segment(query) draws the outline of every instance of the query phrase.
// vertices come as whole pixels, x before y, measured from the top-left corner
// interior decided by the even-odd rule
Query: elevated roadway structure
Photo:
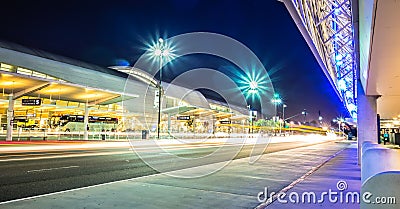
[[[377,188],[385,184],[385,190],[400,197],[400,189],[391,186],[399,179],[400,168],[396,162],[400,159],[400,154],[398,150],[388,149],[379,145],[382,141],[384,134],[388,133],[390,144],[400,145],[399,125],[400,111],[400,59],[400,42],[399,38],[400,34],[400,2],[395,0],[280,0],[285,4],[293,19],[327,77],[347,108],[352,117],[357,120],[358,132],[358,157],[361,167],[363,186],[363,191],[373,190],[383,192]],[[361,203],[361,208],[368,208],[373,206]]]

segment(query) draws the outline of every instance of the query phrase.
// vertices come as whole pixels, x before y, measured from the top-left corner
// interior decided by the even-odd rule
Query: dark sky
[[[156,38],[158,33],[168,37],[190,32],[212,32],[222,34],[234,38],[249,47],[258,57],[268,71],[276,92],[280,93],[288,107],[284,110],[287,117],[298,113],[305,109],[309,112],[310,119],[317,119],[319,109],[323,117],[329,120],[338,116],[346,116],[346,111],[336,95],[290,16],[284,5],[276,0],[174,0],[152,1],[148,0],[136,1],[83,1],[15,1],[2,2],[0,23],[1,27],[0,39],[17,43],[72,58],[106,67],[118,64],[118,60],[125,60],[133,64],[144,51],[145,42]],[[230,65],[226,61],[205,56],[196,56],[184,58],[190,61],[190,65],[182,65],[167,75],[171,79],[189,68],[204,67],[219,69]]]

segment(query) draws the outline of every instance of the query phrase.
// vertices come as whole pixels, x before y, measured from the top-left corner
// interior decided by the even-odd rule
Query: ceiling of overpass
[[[377,1],[375,23],[373,30],[373,35],[368,79],[367,84],[367,95],[378,95],[382,96],[378,100],[378,112],[381,116],[381,118],[392,118],[397,117],[400,113],[400,50],[400,2],[398,1]]]
[[[356,72],[354,52],[355,52],[354,37],[354,31],[352,19],[351,0],[345,0],[336,1],[326,0],[311,0],[307,1],[301,0],[279,0],[284,3],[317,60],[323,71],[331,84],[346,107],[353,119],[357,119],[356,96]]]

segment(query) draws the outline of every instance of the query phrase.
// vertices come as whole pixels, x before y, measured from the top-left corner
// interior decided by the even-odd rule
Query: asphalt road
[[[0,153],[0,202],[27,197],[61,191],[125,179],[149,175],[157,173],[171,171],[230,160],[233,156],[236,159],[248,157],[254,148],[253,145],[246,145],[242,147],[239,145],[224,146],[222,150],[218,144],[189,144],[187,145],[176,145],[167,147],[168,152],[180,157],[180,159],[188,159],[192,158],[197,160],[182,160],[171,158],[151,147],[140,147],[136,150],[140,153],[140,158],[130,147],[108,148],[92,148],[64,150],[27,151],[13,152],[6,152]],[[284,142],[282,143],[270,144],[264,151],[265,145],[257,145],[256,149],[269,153],[301,147],[313,145],[317,143],[295,142]],[[157,171],[145,163],[151,161],[151,165],[157,167]],[[209,154],[217,153],[213,155]]]

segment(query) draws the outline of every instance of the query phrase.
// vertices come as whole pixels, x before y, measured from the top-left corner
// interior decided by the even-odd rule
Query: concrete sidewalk
[[[226,162],[217,163],[170,172],[166,175],[158,174],[99,185],[82,188],[4,203],[0,204],[0,208],[28,208],[32,209],[41,208],[147,208],[244,208],[254,208],[261,204],[257,196],[267,187],[272,191],[277,192],[302,178],[304,174],[322,165],[316,172],[294,187],[298,191],[323,191],[330,188],[335,189],[337,180],[346,180],[349,186],[349,191],[359,188],[359,168],[354,164],[356,155],[354,148],[348,148],[349,144],[330,142],[321,144],[265,154],[255,164],[249,163],[249,158],[238,159],[226,164]],[[219,168],[218,172],[196,178],[177,178],[173,176],[196,176],[211,167]],[[292,208],[296,206],[303,208],[310,208],[309,205],[295,205],[291,204],[279,205],[274,202],[267,208]],[[329,208],[345,208],[342,204],[323,206]],[[340,152],[335,158],[331,157]]]
[[[261,204],[258,208],[286,209],[307,208],[329,208],[352,209],[360,208],[360,204],[353,201],[352,196],[356,193],[360,196],[359,201],[362,201],[362,196],[360,195],[361,183],[361,169],[357,162],[357,144],[353,144],[339,153],[313,173],[296,183],[282,190],[286,196],[276,197],[272,203],[273,204]],[[315,193],[315,200],[312,196]],[[309,199],[310,193],[312,198]]]

